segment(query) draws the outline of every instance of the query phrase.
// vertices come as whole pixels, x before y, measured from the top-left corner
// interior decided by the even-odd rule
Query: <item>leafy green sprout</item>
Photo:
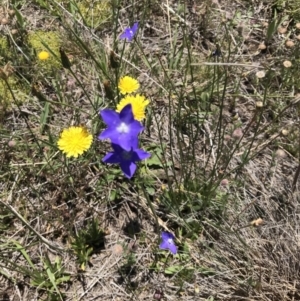
[[[73,250],[77,258],[78,264],[79,262],[80,269],[84,271],[89,262],[91,256],[95,253],[104,248],[104,236],[105,234],[103,230],[99,228],[99,224],[97,220],[93,218],[93,220],[89,222],[86,228],[79,230],[73,238],[71,244]]]
[[[65,270],[60,257],[56,257],[53,263],[46,254],[41,260],[43,264],[43,268],[38,268],[33,262],[29,254],[23,246],[19,242],[15,241],[11,241],[11,246],[15,248],[16,251],[20,253],[30,267],[24,266],[20,266],[16,265],[17,270],[26,275],[30,278],[30,284],[40,290],[45,291],[48,295],[48,300],[63,300],[63,297],[60,291],[60,286],[70,280],[70,275]],[[14,263],[11,262],[12,267],[14,267]]]
[[[44,267],[42,271],[34,270],[32,274],[31,281],[31,285],[32,285],[40,289],[47,289],[50,296],[59,296],[62,301],[62,296],[58,288],[59,285],[67,282],[70,280],[70,276],[65,271],[62,265],[62,259],[57,256],[53,264],[49,258],[45,255],[44,263]]]

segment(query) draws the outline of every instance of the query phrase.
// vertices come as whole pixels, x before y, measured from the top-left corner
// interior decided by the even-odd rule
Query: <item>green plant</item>
[[[105,234],[103,230],[99,228],[98,220],[94,219],[88,223],[85,229],[80,230],[76,233],[71,242],[72,248],[77,258],[80,267],[83,271],[85,270],[90,258],[93,253],[98,252],[104,247],[104,236]]]
[[[33,262],[29,254],[23,246],[19,242],[15,241],[11,241],[11,247],[13,248],[22,255],[28,265],[29,266],[20,266],[12,262],[8,262],[8,265],[13,269],[15,269],[24,275],[28,276],[30,279],[30,285],[35,287],[42,292],[46,292],[48,301],[63,300],[63,296],[60,290],[61,285],[62,285],[70,280],[70,276],[65,270],[62,263],[62,259],[60,257],[56,257],[53,264],[47,255],[40,259],[43,266],[42,268],[37,267]]]
[[[62,259],[57,256],[53,264],[50,260],[46,255],[43,261],[43,270],[41,271],[34,269],[31,275],[31,279],[30,284],[42,290],[46,290],[48,295],[48,300],[54,301],[55,300],[63,300],[63,296],[59,290],[59,286],[69,281],[71,277],[66,273],[64,268],[62,264]]]

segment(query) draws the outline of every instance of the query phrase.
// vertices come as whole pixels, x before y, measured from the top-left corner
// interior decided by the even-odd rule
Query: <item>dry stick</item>
[[[254,200],[252,201],[245,206],[243,210],[239,213],[238,214],[234,219],[230,225],[230,228],[232,228],[233,224],[238,220],[242,213],[246,211],[250,206],[254,205],[257,201],[258,200]]]
[[[264,69],[266,68],[259,64],[247,64],[231,62],[221,63],[223,62],[202,62],[200,63],[193,63],[190,65],[195,66],[200,66],[204,65],[209,66],[236,66],[252,68],[260,68]]]
[[[59,252],[65,251],[64,248],[61,247],[56,244],[52,243],[35,230],[14,208],[11,205],[7,204],[0,200],[0,203],[4,206],[20,220],[27,228],[36,234],[39,239],[49,247]]]
[[[300,137],[299,135],[298,146],[298,153],[299,151],[298,156],[299,164],[295,174],[294,177],[292,185],[292,192],[295,192],[297,181],[299,177],[300,171]],[[298,98],[297,106],[298,104],[298,109],[300,110],[299,100]]]
[[[293,182],[292,185],[292,191],[295,192],[297,180],[298,180],[300,172],[300,162],[298,166],[298,167],[294,176]]]
[[[292,192],[295,192],[297,181],[299,177],[300,171],[300,135],[299,138],[299,143],[298,147],[299,155],[299,164],[293,179],[292,188]]]
[[[40,240],[44,243],[45,243],[48,248],[51,248],[59,252],[65,251],[64,248],[61,247],[56,244],[53,243],[48,240],[39,233],[23,218],[21,214],[16,211],[11,205],[5,203],[1,200],[0,199],[0,204],[1,204],[5,207],[13,214],[30,230],[35,233]],[[17,175],[10,192],[8,198],[9,203],[12,199],[12,196],[13,192],[18,176],[19,175]]]
[[[169,12],[170,12],[178,17],[178,19],[186,25],[190,27],[191,27],[191,24],[184,19],[171,8],[168,1],[167,0],[167,4],[163,3],[163,7],[164,5],[167,9],[168,20],[170,20],[170,17]],[[171,33],[170,28],[171,30],[170,25],[170,21],[168,22],[169,26],[169,30]]]

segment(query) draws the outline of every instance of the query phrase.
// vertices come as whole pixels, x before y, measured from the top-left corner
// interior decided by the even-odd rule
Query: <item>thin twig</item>
[[[5,207],[13,214],[30,230],[35,233],[38,238],[50,248],[55,250],[59,252],[65,251],[64,248],[61,247],[56,244],[53,243],[48,240],[39,233],[25,220],[21,214],[14,209],[11,205],[6,203],[1,200],[0,199],[0,204],[1,204]],[[14,188],[18,178],[18,175],[17,175],[13,184],[7,200],[9,203],[12,199],[13,193]]]

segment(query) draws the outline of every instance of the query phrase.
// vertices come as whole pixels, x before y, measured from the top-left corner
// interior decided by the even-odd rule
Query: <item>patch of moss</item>
[[[13,74],[7,78],[8,83],[14,94],[15,98],[20,105],[28,99],[28,95],[30,91],[30,88],[21,83],[19,79],[16,75]],[[14,62],[15,61],[12,56],[12,53],[10,49],[10,45],[7,37],[3,36],[0,39],[0,66],[1,70],[5,71],[6,66],[10,65],[11,67],[10,61]],[[15,101],[5,81],[0,78],[0,106],[2,110],[6,110],[6,109],[10,108]]]
[[[106,23],[109,18],[110,18],[111,14],[110,0],[102,0],[98,1],[90,0],[82,0],[77,3],[77,5],[84,20],[89,27],[100,29],[98,28],[102,26],[100,25]]]
[[[290,15],[294,20],[296,22],[300,22],[300,7],[299,9],[300,4],[300,0],[277,0],[273,5],[280,11],[284,11],[285,13]]]
[[[43,31],[36,31],[28,34],[28,43],[33,49],[36,54],[37,66],[38,68],[42,68],[43,71],[49,72],[54,69],[58,69],[62,67],[60,59],[60,55],[59,50],[60,46],[62,46],[62,41],[61,37],[59,33],[55,31],[51,31],[47,32]],[[49,53],[49,58],[44,60],[40,60],[38,56],[41,51],[45,51]]]
[[[3,109],[7,109],[11,107],[15,102],[15,100],[19,103],[17,104],[21,104],[23,103],[29,99],[30,88],[29,86],[25,86],[21,83],[20,82],[17,77],[13,75],[8,78],[8,83],[14,95],[14,98],[12,95],[7,85],[4,80],[0,79],[0,105]]]
[[[6,59],[7,61],[10,57],[9,44],[7,38],[8,37],[2,36],[0,38],[0,57],[2,57]]]

